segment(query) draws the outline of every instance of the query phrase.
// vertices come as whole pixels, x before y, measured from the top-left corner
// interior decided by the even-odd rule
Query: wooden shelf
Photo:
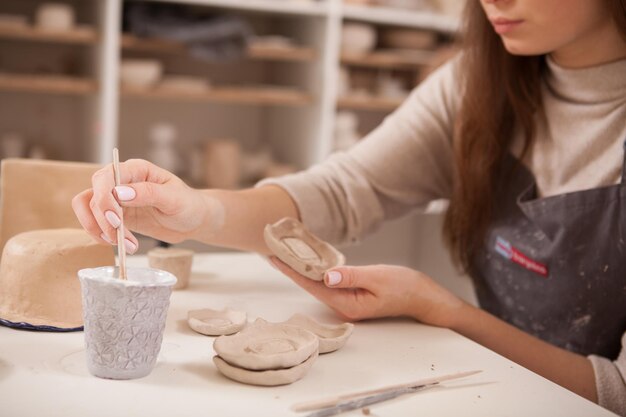
[[[301,106],[310,104],[313,101],[311,95],[292,89],[283,89],[279,87],[274,88],[270,87],[215,87],[203,92],[194,93],[184,92],[178,92],[170,90],[156,88],[148,89],[135,89],[124,87],[122,90],[122,96],[126,98],[154,99],[159,100],[190,101],[210,101],[245,104],[258,104],[292,106]]]
[[[391,112],[401,105],[404,99],[386,98],[373,96],[369,97],[355,96],[346,96],[344,97],[340,97],[337,102],[337,107],[340,109],[359,110],[363,110],[385,112]]]
[[[246,52],[246,57],[252,59],[258,59],[284,61],[306,62],[314,60],[316,56],[315,50],[312,48],[296,46],[268,46],[261,43],[255,44],[253,41],[249,46]],[[121,45],[123,49],[146,52],[174,54],[187,54],[187,49],[183,44],[171,41],[153,38],[142,38],[127,34],[121,36]]]
[[[35,27],[15,28],[4,28],[0,27],[0,38],[7,39],[53,43],[84,44],[91,44],[95,43],[97,39],[97,35],[95,29],[88,27],[80,27],[67,31],[53,31],[40,29]]]
[[[17,91],[22,92],[45,93],[59,94],[82,95],[96,92],[97,88],[97,83],[89,79],[77,77],[49,75],[24,75],[0,73],[0,91]]]
[[[237,10],[245,10],[253,12],[259,12],[291,15],[314,16],[323,16],[328,14],[328,1],[297,1],[293,0],[289,1],[284,0],[280,1],[274,0],[240,0],[236,1],[230,0],[152,0],[155,1],[165,1],[169,3],[180,3],[192,5],[212,6],[218,8]]]
[[[351,54],[343,53],[341,56],[341,63],[348,65],[355,66],[390,69],[402,69],[415,70],[422,66],[427,65],[431,62],[434,55],[432,51],[401,51],[392,50],[388,51],[378,51],[367,54]]]
[[[397,8],[374,6],[343,5],[343,18],[346,19],[368,22],[376,24],[408,27],[413,28],[434,30],[445,33],[453,33],[457,31],[459,27],[459,23],[457,19],[437,13],[426,11],[417,11]]]

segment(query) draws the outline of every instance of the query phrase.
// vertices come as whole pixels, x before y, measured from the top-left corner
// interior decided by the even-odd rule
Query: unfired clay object
[[[75,22],[75,12],[71,5],[60,3],[42,3],[36,11],[35,22],[37,27],[41,29],[60,31],[72,30]]]
[[[290,384],[300,379],[306,374],[313,364],[318,356],[318,352],[316,350],[311,356],[302,363],[293,367],[285,369],[280,369],[257,371],[250,370],[237,367],[230,364],[218,356],[213,356],[213,361],[220,372],[227,377],[233,380],[247,384],[265,386],[274,386]]]
[[[319,281],[323,280],[324,274],[327,270],[345,264],[345,256],[329,244],[321,240],[308,231],[300,222],[291,218],[284,218],[275,224],[266,226],[264,232],[264,239],[269,249],[282,261],[299,273],[311,279]]]
[[[188,286],[190,279],[194,252],[186,249],[172,248],[155,248],[148,252],[149,265],[152,268],[163,270],[172,273],[178,280],[173,289],[183,289]]]
[[[0,265],[0,318],[16,323],[23,322],[36,326],[51,326],[59,328],[75,328],[82,326],[83,318],[81,306],[81,292],[76,273],[83,268],[114,264],[114,255],[111,247],[98,244],[83,229],[53,229],[27,232],[16,235],[5,244]]]
[[[319,344],[317,336],[311,332],[302,328],[291,325],[268,323],[260,319],[243,329],[240,333],[230,336],[219,336],[212,345],[217,354],[231,365],[249,370],[264,370],[289,368],[299,365],[318,351]]]
[[[72,208],[71,202],[73,197],[80,192],[91,187],[91,176],[101,167],[96,164],[50,161],[37,161],[26,159],[3,159],[1,163],[0,192],[0,251],[8,239],[22,232],[43,229],[68,228],[82,228]]]
[[[209,188],[228,189],[235,189],[239,187],[241,175],[241,148],[239,143],[235,140],[227,139],[221,140],[212,140],[206,143],[205,153],[206,175],[206,183]]]
[[[145,89],[153,86],[158,82],[162,75],[163,69],[163,65],[159,61],[152,59],[123,59],[120,68],[120,80],[124,86],[139,89]]]
[[[85,343],[88,369],[94,376],[111,379],[133,379],[148,375],[154,367],[161,345],[172,288],[176,281],[175,277],[168,272],[147,268],[127,268],[127,280],[119,279],[119,268],[107,267],[82,269],[77,273],[81,284],[85,326]]]
[[[301,327],[314,333],[319,339],[319,352],[320,354],[332,352],[337,350],[344,346],[346,342],[353,332],[354,326],[352,323],[345,323],[338,325],[332,325],[322,324],[307,316],[300,314],[296,314],[284,323]]]
[[[192,310],[188,312],[188,323],[191,328],[198,333],[210,336],[230,335],[238,332],[245,327],[247,320],[247,315],[245,312],[227,309],[223,310],[203,309],[198,310]]]
[[[364,23],[357,23],[351,22],[349,23],[344,23],[342,27],[341,40],[341,51],[345,53],[360,54],[364,54],[373,50],[376,44],[377,38],[376,28],[372,25]]]

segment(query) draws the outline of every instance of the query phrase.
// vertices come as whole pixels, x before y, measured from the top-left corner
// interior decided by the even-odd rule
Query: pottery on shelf
[[[289,368],[299,365],[318,351],[319,343],[317,336],[313,333],[302,328],[286,324],[269,323],[259,319],[252,324],[245,328],[241,332],[231,336],[220,336],[214,341],[213,348],[220,357],[231,365],[248,370],[264,370]]]
[[[210,86],[208,79],[199,76],[177,75],[165,75],[157,87],[161,90],[172,92],[188,94],[200,94],[209,90]]]
[[[324,273],[331,268],[343,265],[345,261],[345,256],[332,246],[316,237],[306,229],[304,225],[292,218],[284,218],[274,224],[266,226],[264,230],[264,239],[269,249],[282,261],[299,273],[311,279],[319,281],[323,280]]]
[[[61,3],[43,3],[37,9],[35,17],[35,23],[38,28],[47,30],[60,31],[67,31],[73,29],[75,22],[75,13],[73,7],[67,4]]]
[[[201,334],[211,336],[230,335],[238,332],[245,327],[247,320],[247,313],[228,309],[223,310],[203,309],[193,310],[188,312],[188,324],[193,330]]]
[[[232,365],[219,356],[214,356],[213,361],[220,372],[227,377],[233,380],[247,384],[265,386],[274,386],[290,384],[300,379],[306,374],[313,364],[318,356],[317,349],[312,355],[303,362],[290,368],[282,369],[261,370],[259,371],[245,369]]]
[[[188,286],[190,279],[194,252],[191,250],[168,247],[170,248],[157,248],[153,249],[148,252],[148,258],[150,267],[172,273],[177,278],[177,282],[172,289],[183,289]]]
[[[334,325],[322,324],[307,316],[302,314],[295,314],[284,323],[300,327],[310,331],[316,335],[319,339],[319,352],[320,354],[332,352],[337,350],[344,346],[346,342],[353,332],[354,326],[352,323],[345,323],[338,325]]]
[[[145,89],[153,86],[158,82],[162,75],[163,69],[163,65],[158,60],[150,59],[123,59],[120,66],[120,79],[123,85],[127,87],[139,89]]]
[[[19,30],[28,28],[28,17],[25,15],[16,14],[0,13],[0,29],[6,29]]]
[[[377,35],[375,27],[372,25],[364,23],[357,23],[351,22],[349,23],[344,23],[342,27],[341,40],[341,50],[343,53],[360,54],[364,54],[372,51],[376,45]]]
[[[228,189],[235,189],[239,187],[241,178],[241,146],[236,140],[228,139],[209,140],[205,146],[205,165],[206,184],[209,188]]]
[[[438,34],[432,31],[400,28],[388,28],[383,30],[380,36],[380,44],[388,48],[397,49],[422,50],[432,50],[437,46],[438,38]]]

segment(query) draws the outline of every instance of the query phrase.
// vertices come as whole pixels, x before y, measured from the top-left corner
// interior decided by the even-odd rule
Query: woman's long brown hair
[[[464,51],[459,73],[464,88],[455,128],[454,149],[455,170],[453,191],[444,224],[444,236],[456,263],[466,271],[471,271],[471,260],[483,247],[486,230],[489,225],[493,211],[495,189],[507,178],[507,168],[503,162],[510,149],[514,128],[522,130],[524,138],[524,154],[531,144],[535,133],[534,116],[541,108],[541,80],[545,66],[545,58],[541,56],[514,56],[506,51],[499,36],[495,33],[478,0],[468,0],[465,12],[465,26],[463,35]],[[622,35],[626,40],[626,0],[606,0]]]

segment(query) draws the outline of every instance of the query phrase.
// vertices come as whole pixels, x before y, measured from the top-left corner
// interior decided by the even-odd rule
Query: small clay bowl
[[[310,232],[299,222],[291,218],[284,218],[274,224],[266,226],[264,230],[264,238],[268,247],[278,258],[300,274],[314,280],[319,281],[323,280],[324,274],[327,270],[345,264],[345,256],[329,244],[319,239]]]
[[[250,370],[265,370],[290,368],[300,364],[318,350],[319,344],[318,337],[313,333],[303,328],[282,323],[268,323],[262,320],[257,320],[237,334],[230,336],[220,336],[214,341],[213,348],[218,355],[231,365]]]
[[[313,354],[302,363],[290,368],[282,369],[267,370],[257,371],[240,368],[232,365],[227,362],[219,356],[214,356],[213,361],[220,372],[225,376],[233,380],[247,384],[263,386],[273,386],[290,384],[302,378],[308,371],[318,356],[317,349]]]
[[[190,279],[194,252],[186,249],[172,248],[155,248],[148,252],[149,267],[157,269],[164,270],[171,273],[176,276],[178,280],[173,289],[183,289],[188,286]]]
[[[238,311],[227,309],[223,310],[203,309],[193,310],[188,312],[188,324],[193,330],[201,334],[211,336],[230,335],[238,332],[245,327],[247,320],[247,316],[245,312]]]
[[[295,314],[284,323],[294,325],[310,331],[316,335],[319,339],[319,352],[320,354],[332,352],[337,350],[344,346],[346,342],[353,332],[354,326],[352,323],[345,323],[338,325],[334,325],[322,324],[307,316],[300,314]]]

